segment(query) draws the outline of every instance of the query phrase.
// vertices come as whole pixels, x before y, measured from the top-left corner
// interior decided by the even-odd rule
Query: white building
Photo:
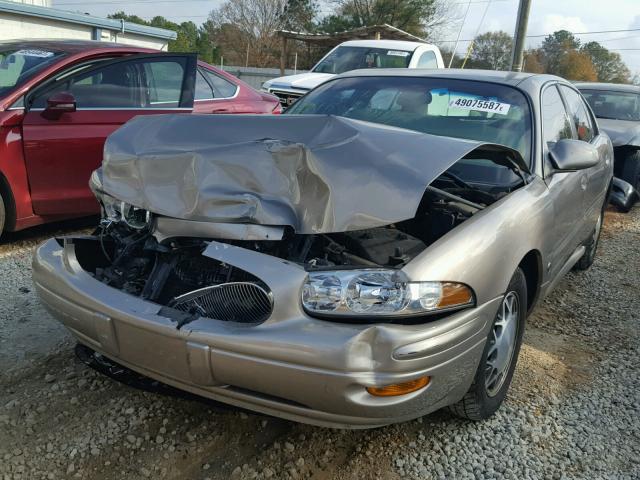
[[[108,19],[85,14],[50,8],[51,0],[0,0],[0,41],[16,39],[35,39],[39,38],[54,39],[66,39],[97,40],[121,43],[167,51],[168,40],[176,39],[176,35],[174,31],[131,23],[113,19]]]

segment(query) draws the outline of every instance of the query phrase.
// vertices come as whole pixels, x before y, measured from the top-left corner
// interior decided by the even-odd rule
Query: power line
[[[595,31],[585,32],[569,32],[575,35],[589,35],[594,34],[615,33],[636,32],[640,31],[640,28],[636,28],[632,29],[612,30]],[[549,36],[554,34],[552,33],[545,34],[527,35],[526,38],[540,38]],[[456,40],[439,40],[435,43],[454,43]],[[466,39],[464,40],[459,40],[462,42],[470,42],[475,39]]]
[[[474,38],[478,36],[480,30],[485,18],[490,6],[491,2],[491,0],[489,0],[486,4],[484,11],[476,30],[476,34],[475,34]],[[469,45],[467,52],[461,67],[463,70],[467,61],[470,56],[473,49],[473,40]]]
[[[450,69],[452,64],[452,63],[455,56],[462,30],[466,21],[467,16],[469,12],[472,2],[473,1],[469,0],[460,28],[458,32],[456,40],[451,56],[448,66]]]

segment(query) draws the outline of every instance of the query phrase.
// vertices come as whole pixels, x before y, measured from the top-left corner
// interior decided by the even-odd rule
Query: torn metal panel
[[[259,241],[264,240],[277,241],[283,239],[284,227],[233,223],[217,223],[198,221],[193,221],[167,217],[157,217],[155,223],[153,234],[157,241],[161,242],[167,238],[182,237],[212,238],[232,240],[252,240]]]
[[[106,144],[101,181],[104,192],[120,200],[162,215],[195,221],[290,226],[298,233],[328,233],[377,227],[412,218],[415,214],[427,185],[469,152],[488,145],[480,142],[442,137],[339,117],[315,115],[303,116],[217,115],[159,115],[137,117],[110,136]],[[489,145],[493,149],[497,148],[515,154],[507,147]]]

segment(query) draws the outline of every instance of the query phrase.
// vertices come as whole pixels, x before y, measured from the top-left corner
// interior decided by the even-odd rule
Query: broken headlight
[[[474,295],[471,289],[463,284],[451,282],[413,282],[404,280],[398,271],[381,269],[364,269],[360,270],[326,271],[310,272],[302,289],[302,303],[307,313],[323,316],[419,316],[425,314],[462,308],[474,305]]]
[[[150,226],[151,222],[151,214],[149,211],[118,200],[102,192],[99,199],[103,209],[103,216],[104,220],[115,223],[119,222],[123,222],[131,228],[137,230],[141,230]]]

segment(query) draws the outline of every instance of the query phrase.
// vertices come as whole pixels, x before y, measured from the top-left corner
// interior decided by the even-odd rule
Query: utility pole
[[[517,72],[522,71],[523,65],[523,54],[529,14],[530,10],[531,0],[520,0],[517,21],[514,36],[514,43],[512,57],[511,70]]]

